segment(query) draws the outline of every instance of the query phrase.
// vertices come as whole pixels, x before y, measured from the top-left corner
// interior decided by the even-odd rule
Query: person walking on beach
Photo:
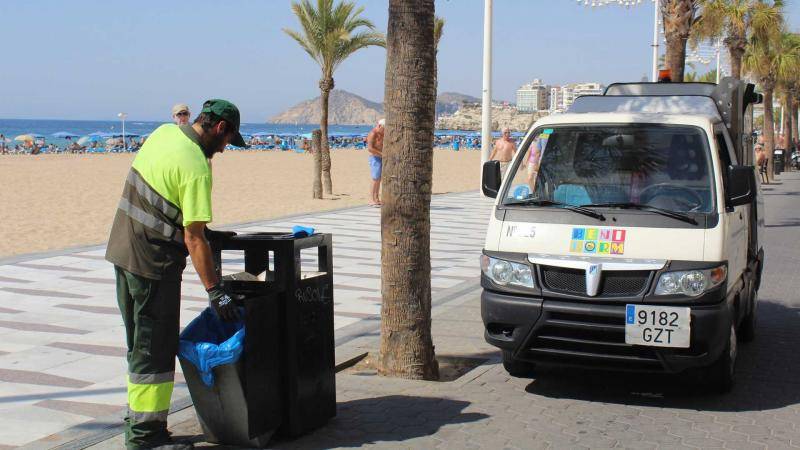
[[[239,131],[240,114],[236,106],[226,100],[215,99],[206,101],[192,125],[165,124],[155,130],[137,154],[127,177],[112,227],[105,257],[115,267],[117,301],[126,330],[128,373],[128,407],[125,436],[128,449],[158,448],[169,449],[192,449],[191,443],[172,441],[167,430],[167,419],[173,387],[174,368],[179,340],[179,309],[182,274],[189,255],[217,315],[226,320],[238,320],[238,311],[231,295],[221,283],[215,270],[209,241],[227,233],[209,231],[206,226],[212,219],[211,197],[212,177],[208,162],[215,154],[223,152],[227,144],[247,147]]]
[[[511,138],[511,130],[506,126],[502,131],[502,136],[494,143],[494,147],[490,155],[489,160],[495,160],[500,161],[500,165],[501,177],[504,177],[509,164],[512,160],[516,152],[517,148],[515,143]]]
[[[172,109],[172,116],[174,123],[180,126],[189,124],[190,116],[190,111],[188,105],[184,104],[175,104]]]
[[[382,170],[382,152],[384,137],[384,133],[385,119],[380,119],[377,125],[369,133],[367,139],[367,149],[370,154],[369,161],[371,180],[371,192],[370,190],[371,199],[370,206],[379,207],[383,204],[380,199],[380,186]]]

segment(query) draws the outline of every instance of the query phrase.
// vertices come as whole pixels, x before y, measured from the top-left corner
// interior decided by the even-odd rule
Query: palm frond
[[[360,15],[364,12],[364,7],[357,7],[353,1],[344,0],[334,3],[335,0],[317,0],[314,5],[311,0],[297,0],[292,3],[292,10],[300,24],[300,31],[284,29],[285,33],[291,37],[319,64],[324,78],[332,77],[333,72],[346,58],[359,49],[371,46],[378,46],[385,47],[385,38],[383,34],[375,31],[375,27],[373,23]]]

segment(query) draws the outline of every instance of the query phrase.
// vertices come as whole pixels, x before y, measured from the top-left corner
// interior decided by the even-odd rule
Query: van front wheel
[[[742,321],[739,332],[739,337],[743,343],[747,343],[751,342],[755,339],[756,331],[756,324],[757,298],[758,292],[754,289],[750,296],[750,305],[749,311]]]
[[[513,352],[507,350],[503,350],[502,357],[504,369],[512,376],[522,378],[532,376],[536,364],[528,362],[516,360],[513,356]]]
[[[729,393],[733,387],[736,361],[738,352],[736,330],[734,325],[731,325],[730,333],[727,345],[718,359],[710,366],[706,370],[706,382],[708,389],[716,393],[723,394]]]

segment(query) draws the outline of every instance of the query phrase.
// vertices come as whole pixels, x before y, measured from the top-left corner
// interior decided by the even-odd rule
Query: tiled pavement
[[[0,261],[0,449],[36,442],[36,446],[42,447],[119,422],[125,403],[124,332],[116,305],[113,267],[103,260],[104,247],[93,247],[46,256],[22,257]],[[380,306],[380,209],[361,207],[241,225],[233,228],[237,231],[285,231],[298,223],[334,234],[335,323],[337,343],[347,342],[378,323]],[[432,203],[432,285],[435,299],[466,286],[473,289],[477,281],[477,257],[482,247],[490,203],[473,192],[435,196]],[[183,327],[206,306],[207,297],[190,264],[184,275],[181,323]],[[241,255],[225,253],[222,268],[228,273],[244,270]],[[187,392],[178,373],[175,397],[177,404],[185,400]],[[311,264],[314,258],[309,256],[302,261]]]
[[[800,173],[783,174],[780,184],[765,187],[767,206],[767,269],[761,292],[756,342],[741,347],[737,371],[738,383],[730,394],[722,396],[708,395],[673,377],[564,370],[538,372],[536,379],[509,378],[498,362],[498,353],[483,342],[477,288],[455,293],[433,308],[433,335],[437,353],[485,358],[487,362],[453,382],[438,383],[400,380],[340,373],[337,377],[338,415],[324,428],[295,441],[275,441],[274,448],[314,449],[366,447],[391,449],[610,448],[694,448],[779,449],[800,447],[800,358],[796,355],[800,342],[800,292],[797,274],[800,257]],[[191,407],[169,416],[174,434],[192,436],[199,444],[203,440]],[[377,336],[364,336],[337,347],[337,352],[351,348],[376,348]],[[116,437],[98,445],[98,449],[121,449],[123,439]]]

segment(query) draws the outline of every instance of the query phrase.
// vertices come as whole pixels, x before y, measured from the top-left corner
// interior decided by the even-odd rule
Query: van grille
[[[592,314],[571,308],[562,308],[556,307],[544,312],[540,322],[523,348],[528,357],[536,361],[604,368],[612,368],[628,370],[661,371],[663,367],[653,348],[629,345],[625,343],[624,309],[620,308],[613,314]]]
[[[601,281],[597,297],[624,297],[641,295],[648,285],[651,275],[651,271],[604,271],[601,276]],[[576,295],[586,296],[585,270],[549,266],[541,266],[543,283],[544,287],[552,291]]]

